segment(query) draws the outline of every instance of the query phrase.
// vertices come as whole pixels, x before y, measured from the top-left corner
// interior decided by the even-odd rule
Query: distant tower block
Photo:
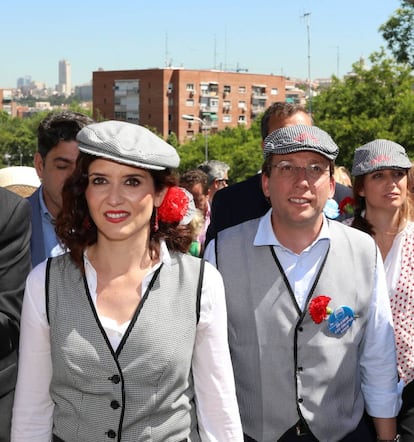
[[[66,96],[70,96],[72,92],[71,77],[71,65],[69,61],[65,60],[59,60],[59,80],[57,90],[60,93]]]

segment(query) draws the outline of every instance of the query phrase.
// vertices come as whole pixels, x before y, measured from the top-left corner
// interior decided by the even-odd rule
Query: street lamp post
[[[7,163],[7,166],[10,167],[10,161],[12,157],[11,154],[10,155],[7,151],[4,155],[4,158]]]
[[[309,12],[303,14],[303,18],[307,19],[306,20],[307,34],[307,40],[308,62],[308,86],[309,110],[309,114],[312,114],[312,95],[311,74],[311,53],[310,32],[310,19],[311,13]]]
[[[20,146],[18,146],[19,155],[20,161],[20,166],[24,165],[21,163],[23,163],[22,159],[23,161],[23,155],[22,150]]]
[[[203,119],[200,118],[192,115],[183,114],[181,118],[187,121],[196,121],[200,123],[201,130],[204,131],[205,137],[205,161],[208,161],[208,127]]]

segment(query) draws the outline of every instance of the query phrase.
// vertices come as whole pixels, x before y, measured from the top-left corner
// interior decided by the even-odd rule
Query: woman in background
[[[354,182],[353,188],[356,205],[354,218],[348,221],[352,226],[368,233],[375,238],[384,261],[393,316],[397,349],[398,369],[400,378],[404,384],[402,408],[397,419],[398,428],[402,442],[414,442],[414,360],[414,223],[412,222],[413,208],[409,195],[407,174],[412,165],[404,148],[397,143],[387,140],[375,140],[355,150],[352,171]]]

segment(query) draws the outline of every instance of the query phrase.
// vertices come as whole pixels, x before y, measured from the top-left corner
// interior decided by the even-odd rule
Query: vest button
[[[304,371],[303,370],[303,367],[297,367],[297,371],[300,372]]]
[[[303,332],[303,327],[301,326],[297,328],[299,329],[298,330],[299,332]]]
[[[303,403],[303,398],[299,398],[298,401],[298,403]]]
[[[116,400],[112,400],[110,404],[111,408],[115,410],[119,408],[120,406],[119,402]]]
[[[116,374],[109,378],[109,380],[111,380],[114,384],[118,384],[120,381],[120,376]]]
[[[111,431],[110,429],[107,433],[107,436],[112,439],[114,439],[116,437],[116,433],[115,431],[111,429]]]

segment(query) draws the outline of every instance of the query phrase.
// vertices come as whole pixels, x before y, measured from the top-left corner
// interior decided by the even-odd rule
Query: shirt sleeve
[[[46,317],[45,294],[45,275],[46,261],[33,268],[27,279],[22,309],[18,375],[13,410],[11,441],[16,442],[43,442],[51,440],[53,411],[54,405],[49,393],[49,388],[52,375],[52,369],[48,322]]]
[[[195,346],[192,363],[197,412],[200,435],[202,441],[224,441],[228,442],[243,441],[243,436],[238,406],[236,398],[234,378],[227,338],[227,315],[223,282],[220,274],[214,267],[206,263],[201,297],[200,318],[197,330]]]
[[[368,322],[364,339],[362,344],[360,361],[362,388],[368,414],[373,417],[384,418],[396,417],[401,406],[401,397],[398,387],[397,363],[392,315],[388,293],[384,268],[380,253],[378,250],[374,291],[370,308]]]

